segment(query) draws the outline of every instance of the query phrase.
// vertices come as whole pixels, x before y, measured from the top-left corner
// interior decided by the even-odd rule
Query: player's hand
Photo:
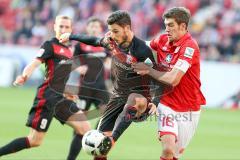
[[[101,46],[102,46],[107,49],[109,50],[113,50],[114,48],[114,43],[115,43],[113,39],[112,39],[110,35],[112,34],[109,32],[107,32],[103,38],[102,38],[100,42]]]
[[[78,97],[79,96],[68,93],[63,93],[63,96],[67,99],[73,101],[77,101],[78,99]]]
[[[133,63],[132,66],[133,70],[134,68],[134,72],[138,73],[136,74],[145,75],[150,73],[150,71],[151,67],[148,65],[142,62],[138,63]]]
[[[85,75],[88,69],[88,66],[86,65],[82,65],[78,67],[77,70],[81,75]]]
[[[60,44],[61,43],[65,43],[65,42],[69,41],[69,36],[70,38],[71,33],[65,33],[61,34],[61,35],[59,39]]]
[[[149,103],[148,106],[150,109],[148,113],[151,115],[152,115],[156,114],[158,117],[159,114],[157,110],[157,108],[155,104],[153,103]]]
[[[25,76],[21,75],[16,78],[16,79],[13,83],[14,86],[22,86],[27,80],[27,76]]]

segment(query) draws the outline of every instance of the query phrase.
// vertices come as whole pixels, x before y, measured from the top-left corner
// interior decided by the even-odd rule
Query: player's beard
[[[122,35],[122,40],[123,40],[119,45],[120,48],[124,49],[128,48],[131,42],[126,41],[128,40],[128,37],[126,33],[124,33],[123,37]]]

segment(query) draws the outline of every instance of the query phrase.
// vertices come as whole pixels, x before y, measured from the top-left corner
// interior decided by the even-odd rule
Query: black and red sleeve
[[[53,50],[52,47],[51,42],[47,41],[45,42],[44,42],[40,48],[36,57],[38,59],[42,61],[43,62],[44,62],[48,59],[52,57],[54,53],[53,54]]]

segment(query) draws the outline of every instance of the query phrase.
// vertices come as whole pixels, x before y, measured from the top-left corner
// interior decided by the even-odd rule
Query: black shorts
[[[82,86],[80,89],[79,99],[81,100],[81,106],[79,106],[82,110],[87,111],[88,111],[91,105],[94,104],[97,109],[99,109],[99,106],[106,105],[108,103],[109,99],[109,94],[107,90],[105,85],[103,84],[104,85],[92,86]]]
[[[49,93],[44,95],[46,96],[41,97],[37,96],[35,97],[33,105],[29,113],[28,119],[26,125],[27,126],[37,130],[37,131],[41,131],[45,132],[47,131],[49,127],[53,117],[54,117],[58,120],[63,124],[67,121],[68,118],[74,114],[79,111],[79,109],[75,103],[63,97],[62,95],[53,93],[49,90],[45,92]]]
[[[111,97],[109,102],[107,105],[106,109],[103,114],[98,124],[98,128],[97,129],[103,132],[112,131],[114,127],[116,121],[120,113],[122,112],[125,105],[128,97],[113,97],[115,96]],[[132,120],[135,122],[138,122],[143,121],[147,119],[149,115],[148,112],[149,112],[149,108],[147,108],[145,112],[137,119]],[[149,104],[149,99],[148,102]]]

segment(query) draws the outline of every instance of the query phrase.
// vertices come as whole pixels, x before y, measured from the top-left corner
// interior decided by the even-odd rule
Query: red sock
[[[160,160],[175,160],[173,159],[168,159],[160,157]]]
[[[107,160],[107,157],[94,157],[94,160]]]

